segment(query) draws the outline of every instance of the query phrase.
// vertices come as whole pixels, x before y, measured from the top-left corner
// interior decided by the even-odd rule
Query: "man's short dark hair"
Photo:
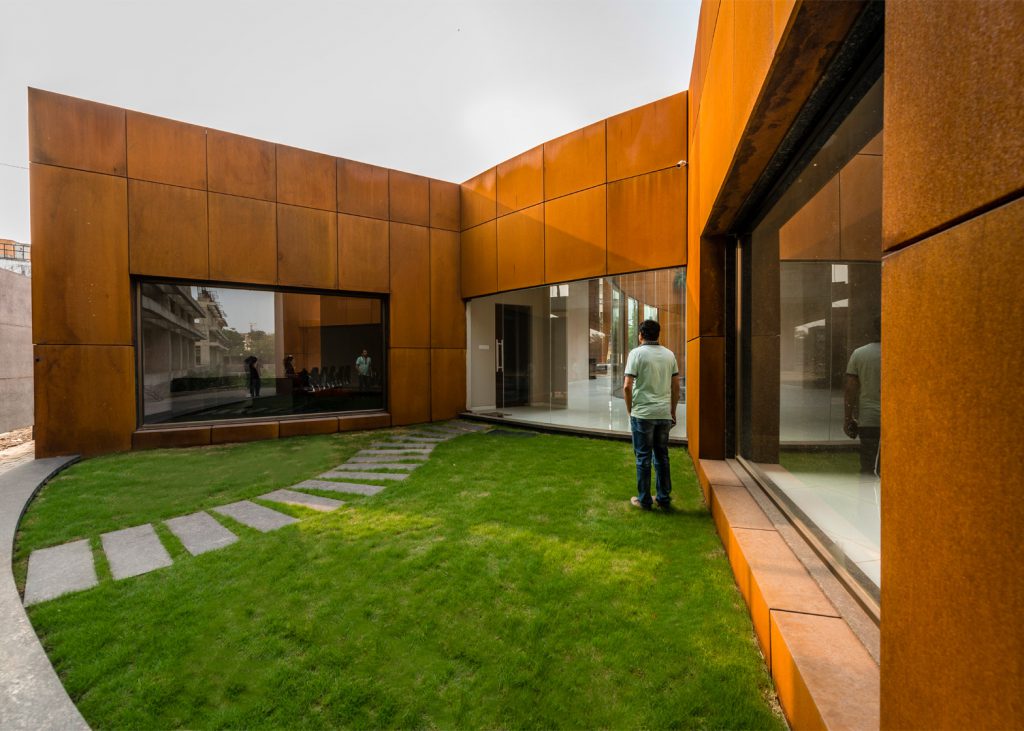
[[[660,334],[660,325],[657,321],[648,319],[640,323],[639,328],[640,333],[644,340],[649,342],[658,341]]]

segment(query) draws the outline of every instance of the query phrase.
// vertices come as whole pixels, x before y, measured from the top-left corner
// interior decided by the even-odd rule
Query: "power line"
[[[0,162],[0,165],[13,168],[25,170],[29,170],[30,169],[26,166],[17,165],[3,162]]]

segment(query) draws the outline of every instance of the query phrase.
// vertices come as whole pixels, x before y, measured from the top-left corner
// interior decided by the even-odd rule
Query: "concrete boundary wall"
[[[0,269],[0,433],[33,425],[33,371],[31,317],[31,278],[17,273]]]

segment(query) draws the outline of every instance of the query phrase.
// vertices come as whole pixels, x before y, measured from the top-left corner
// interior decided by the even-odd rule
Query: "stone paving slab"
[[[407,435],[393,435],[392,439],[410,443],[437,444],[442,443],[449,440],[454,437]]]
[[[394,462],[398,460],[417,460],[413,464],[420,465],[429,459],[429,455],[413,454],[389,455],[369,455],[357,454],[348,460],[347,464],[365,464],[369,465]]]
[[[461,421],[450,422],[452,426],[473,432],[477,432],[489,430],[492,426],[483,424]]]
[[[343,501],[299,492],[289,489],[279,489],[260,496],[259,499],[304,507],[323,512],[331,512],[344,505]],[[299,489],[319,489],[316,484],[308,484],[321,482],[314,480],[308,480],[293,486]]]
[[[404,480],[408,478],[410,474],[404,473],[370,472],[356,472],[330,471],[320,475],[320,477],[332,478],[398,481]]]
[[[399,449],[404,451],[423,452],[432,452],[436,445],[432,444],[399,442],[382,442],[372,444],[371,443],[370,448],[375,449]]]
[[[24,597],[24,607],[55,598],[64,594],[87,589],[97,585],[98,580],[94,565],[93,556],[89,541],[84,539],[65,544],[33,551],[30,555]]]
[[[298,519],[254,503],[248,500],[245,500],[214,508],[214,511],[231,518],[247,526],[262,532],[269,532],[291,524],[299,522]]]
[[[116,580],[137,576],[172,564],[171,558],[157,536],[152,524],[145,524],[139,526],[101,534],[101,540],[110,568],[112,576]]]
[[[190,554],[197,555],[224,547],[237,541],[238,537],[207,513],[201,511],[196,513],[170,519],[164,522],[171,532],[179,539]]]
[[[305,482],[316,482],[320,483],[315,489],[335,492],[359,494],[370,496],[374,495],[386,489],[387,486],[362,484],[343,482],[337,482],[317,481],[311,480]],[[346,477],[353,477],[352,472],[344,475]]]
[[[331,471],[363,471],[371,469],[384,469],[413,470],[423,465],[423,462],[411,463],[381,462],[369,462],[365,463],[347,463],[334,467]]]
[[[422,449],[364,449],[357,453],[357,456],[378,455],[407,455],[411,456],[420,455],[425,459],[429,458],[430,450]]]

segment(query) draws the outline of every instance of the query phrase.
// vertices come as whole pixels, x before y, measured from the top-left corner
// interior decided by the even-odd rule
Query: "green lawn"
[[[157,530],[176,561],[172,567],[115,583],[102,565],[99,587],[29,608],[30,617],[71,696],[93,728],[334,727],[545,728],[785,728],[746,613],[684,451],[673,450],[675,513],[642,512],[628,506],[634,476],[631,449],[622,443],[549,435],[513,439],[475,433],[438,446],[428,464],[375,497],[346,496],[347,506],[329,515],[275,505],[303,522],[264,535],[224,520],[242,539],[225,549],[192,558],[162,525]],[[82,462],[49,484],[30,508],[18,540],[16,570],[21,578],[29,550],[86,536],[95,542],[101,532],[178,515],[287,486],[340,462],[380,432],[112,456]]]

